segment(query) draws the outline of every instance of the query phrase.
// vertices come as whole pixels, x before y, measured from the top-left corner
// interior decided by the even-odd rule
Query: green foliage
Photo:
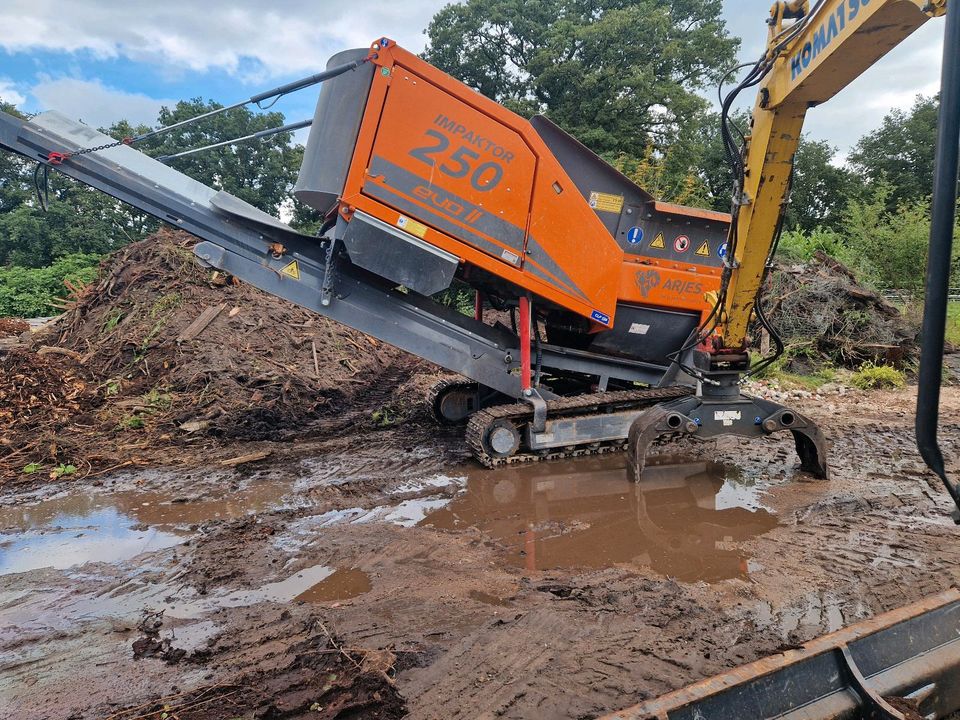
[[[120,421],[119,428],[125,430],[137,430],[145,428],[145,421],[140,415],[131,415]]]
[[[885,365],[876,365],[871,362],[865,362],[857,372],[853,374],[850,381],[856,388],[866,389],[902,388],[905,384],[905,378],[904,373],[892,367]]]
[[[427,29],[428,43],[424,58],[489,97],[526,116],[543,112],[597,153],[623,153],[640,158],[651,144],[661,152],[676,144],[685,124],[708,105],[697,91],[711,86],[733,62],[739,42],[729,36],[721,16],[721,0],[471,0],[446,6],[435,15]]]
[[[863,201],[850,203],[845,214],[843,230],[848,252],[848,262],[862,280],[880,287],[917,290],[923,287],[930,228],[929,203],[925,201],[913,201],[899,206],[893,211],[888,210],[893,189],[888,183],[882,181],[877,183],[870,197]],[[958,255],[954,252],[954,266]]]
[[[926,97],[918,95],[910,111],[895,109],[885,117],[880,127],[862,138],[850,154],[850,163],[872,186],[885,181],[889,185],[886,209],[891,212],[904,205],[910,205],[926,200],[932,191],[939,103],[938,96]]]
[[[818,250],[844,262],[847,258],[848,251],[844,241],[844,236],[834,231],[817,228],[810,232],[800,229],[792,231],[784,231],[779,244],[777,256],[786,261],[806,262],[810,260]]]
[[[456,282],[451,287],[432,296],[435,301],[442,305],[456,309],[459,313],[473,317],[475,310],[475,291],[464,284]]]
[[[68,280],[75,284],[89,283],[97,277],[99,256],[88,254],[73,254],[61,258],[48,267],[39,268],[11,267],[0,267],[0,316],[35,317],[57,314],[59,310],[50,303],[68,294],[63,281]]]
[[[51,479],[59,479],[59,478],[75,474],[77,471],[77,467],[72,464],[60,464],[50,472]]]
[[[785,220],[785,228],[813,232],[819,228],[838,229],[842,226],[847,205],[861,196],[863,192],[862,180],[850,170],[833,164],[837,149],[824,141],[815,141],[805,138],[800,142],[795,158],[794,176],[789,205]]]
[[[28,474],[34,474],[41,470],[43,466],[41,463],[33,462],[24,466],[21,473]]]

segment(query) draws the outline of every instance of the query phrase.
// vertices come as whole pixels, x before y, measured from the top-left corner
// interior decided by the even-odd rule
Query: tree
[[[793,184],[785,221],[785,228],[811,232],[818,228],[837,229],[842,225],[845,211],[850,201],[860,196],[863,187],[856,175],[848,169],[833,164],[837,149],[825,141],[814,141],[804,137],[799,144],[795,159]]]
[[[887,210],[894,210],[904,203],[914,203],[931,196],[934,170],[939,100],[937,96],[930,97],[918,96],[908,113],[897,108],[887,115],[878,129],[866,135],[858,142],[850,156],[851,165],[873,186],[884,180],[890,185]]]
[[[268,213],[277,214],[281,205],[289,198],[297,173],[301,156],[291,143],[292,133],[281,133],[268,138],[240,143],[171,160],[168,165],[193,178],[218,190],[224,190]],[[217,115],[150,138],[136,145],[137,149],[155,157],[174,154],[181,151],[234,139],[284,125],[284,115],[279,112],[254,113],[245,106],[231,109]],[[158,119],[158,127],[166,127],[222,107],[219,103],[196,98],[189,101],[181,101],[173,108],[162,107]],[[132,126],[124,120],[111,127],[108,132],[114,137],[134,136],[146,132],[149,128]]]
[[[837,150],[826,141],[814,141],[805,136],[800,142],[795,157],[793,184],[785,221],[785,229],[811,232],[817,228],[836,230],[842,225],[846,207],[852,199],[859,198],[863,191],[863,186],[857,175],[848,169],[833,164]],[[700,180],[705,190],[704,203],[719,211],[729,211],[733,189],[733,178],[720,133],[720,118],[718,114],[710,114],[698,134],[703,140],[698,159]],[[733,120],[744,132],[750,127],[750,116],[745,110],[733,115]]]
[[[75,253],[102,254],[143,237],[158,226],[158,221],[102,193],[75,182],[60,173],[51,170],[47,187],[50,201],[46,212],[41,207],[33,181],[33,166],[8,153],[0,153],[0,265],[43,267],[66,255]],[[303,149],[291,144],[291,134],[285,133],[267,139],[248,142],[172,160],[170,165],[199,181],[231,193],[269,213],[278,214],[280,205],[289,199]],[[245,108],[236,108],[215,117],[185,126],[137,144],[136,148],[154,157],[239,137],[284,124],[283,114],[277,113],[256,114]],[[196,99],[178,103],[174,109],[162,108],[158,120],[160,126],[167,126],[222,106]],[[146,133],[149,128],[120,121],[105,131],[117,139]],[[11,106],[3,105],[4,112],[16,111]]]
[[[682,128],[708,105],[697,92],[714,82],[733,63],[739,41],[730,37],[721,18],[721,0],[471,0],[446,6],[435,15],[427,30],[429,41],[424,58],[489,97],[526,116],[543,112],[599,154],[624,154],[640,159],[650,146],[662,154],[679,139]]]

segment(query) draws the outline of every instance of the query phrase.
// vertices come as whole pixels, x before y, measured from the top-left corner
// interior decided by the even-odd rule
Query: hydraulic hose
[[[947,477],[942,453],[937,440],[947,305],[956,210],[958,174],[958,156],[960,152],[960,8],[951,4],[946,20],[933,200],[931,212],[932,218],[927,268],[918,394],[915,427],[918,449],[925,462],[942,480],[960,512],[960,487]]]

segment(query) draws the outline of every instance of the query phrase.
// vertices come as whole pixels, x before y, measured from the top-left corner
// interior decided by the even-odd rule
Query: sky
[[[329,56],[346,48],[368,46],[373,39],[386,35],[408,49],[419,53],[425,45],[424,27],[447,0],[273,0],[270,4],[252,0],[149,0],[4,0],[0,7],[0,98],[32,113],[53,108],[96,127],[106,126],[123,117],[134,123],[153,124],[160,106],[199,96],[226,104],[323,69]],[[805,130],[813,139],[825,139],[838,148],[841,161],[862,135],[876,127],[891,108],[909,108],[918,93],[930,94],[938,90],[943,21],[928,23],[829,103],[810,112]],[[742,60],[758,58],[763,49],[771,0],[724,0],[724,16],[731,34],[743,38]],[[282,111],[290,122],[311,117],[318,87],[282,98],[273,109]]]

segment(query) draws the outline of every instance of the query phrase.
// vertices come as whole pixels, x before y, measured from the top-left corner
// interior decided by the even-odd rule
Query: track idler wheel
[[[465,424],[471,415],[480,408],[479,386],[475,382],[452,380],[445,380],[436,384],[431,390],[429,400],[435,420],[441,425],[456,426]]]
[[[640,478],[649,448],[659,439],[665,437],[688,437],[707,439],[729,434],[750,438],[761,438],[788,429],[793,435],[802,470],[822,479],[828,478],[827,445],[825,437],[815,422],[800,413],[770,401],[741,395],[737,399],[729,400],[708,399],[692,396],[654,406],[638,416],[631,426],[628,438],[628,464],[636,480]]]
[[[482,440],[483,449],[489,456],[497,458],[508,458],[516,454],[520,447],[522,440],[520,430],[510,421],[506,419],[498,419],[491,423],[484,432]]]

